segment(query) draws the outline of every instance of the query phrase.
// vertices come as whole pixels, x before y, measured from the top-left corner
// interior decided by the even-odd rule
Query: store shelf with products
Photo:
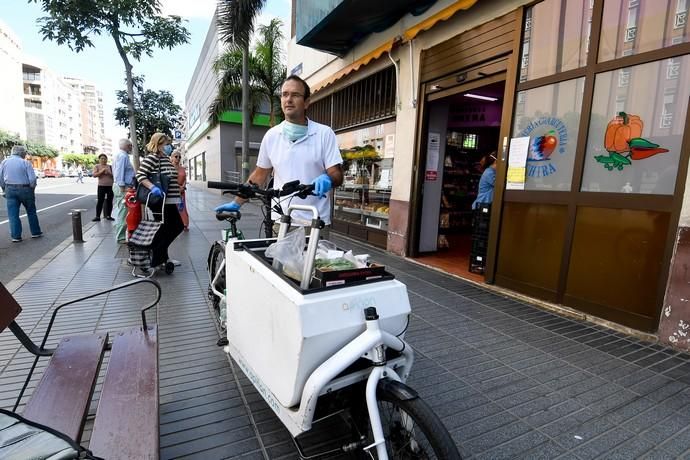
[[[477,195],[478,186],[481,175],[478,165],[481,154],[475,150],[466,149],[456,144],[449,142],[446,147],[446,154],[444,161],[443,181],[441,199],[441,210],[439,220],[439,234],[470,233],[472,226],[472,211],[471,207]]]
[[[345,182],[335,190],[333,219],[334,223],[334,229],[365,240],[382,247],[386,246],[390,200],[392,184],[392,159],[369,159],[367,160],[354,160],[347,163],[345,170]]]

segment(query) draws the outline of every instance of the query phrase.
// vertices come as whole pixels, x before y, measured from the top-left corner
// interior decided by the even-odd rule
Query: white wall
[[[4,22],[0,21],[0,88],[3,88],[0,92],[0,129],[17,134],[22,138],[26,138],[26,131],[24,109],[21,44],[18,38],[14,33]]]
[[[216,19],[216,15],[214,14],[203,46],[194,71],[189,84],[185,99],[185,113],[188,125],[187,127],[186,138],[190,140],[190,135],[208,120],[208,109],[217,94],[218,88],[218,78],[213,69],[213,65],[221,51],[217,34]]]

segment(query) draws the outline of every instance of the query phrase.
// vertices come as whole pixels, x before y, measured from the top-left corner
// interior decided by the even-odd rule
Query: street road
[[[95,215],[97,179],[84,176],[84,184],[76,183],[76,178],[47,178],[39,179],[36,194],[38,216],[44,237],[32,240],[24,208],[21,208],[23,235],[23,241],[19,243],[13,243],[10,238],[6,204],[4,197],[0,198],[0,282],[7,283],[72,234],[71,216],[67,214],[73,209],[87,209],[82,215],[83,228],[87,226]],[[102,220],[98,225],[113,225],[111,221]]]

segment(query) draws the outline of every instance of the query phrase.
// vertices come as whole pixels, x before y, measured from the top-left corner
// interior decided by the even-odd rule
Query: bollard
[[[80,209],[72,209],[70,214],[72,218],[73,242],[78,243],[82,243],[84,242],[83,238],[82,227],[81,212],[86,210]]]

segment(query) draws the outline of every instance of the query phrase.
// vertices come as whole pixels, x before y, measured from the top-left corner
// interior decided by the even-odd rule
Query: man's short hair
[[[310,88],[306,81],[296,75],[290,75],[284,80],[283,84],[290,80],[293,80],[298,82],[302,84],[304,89],[304,99],[308,99],[310,97],[311,93]]]
[[[23,158],[27,155],[27,151],[25,146],[21,145],[16,145],[12,147],[11,151],[11,155],[17,155],[22,157]]]
[[[128,139],[124,139],[124,138],[119,140],[119,147],[121,150],[125,150],[127,147],[132,146],[132,142]]]

